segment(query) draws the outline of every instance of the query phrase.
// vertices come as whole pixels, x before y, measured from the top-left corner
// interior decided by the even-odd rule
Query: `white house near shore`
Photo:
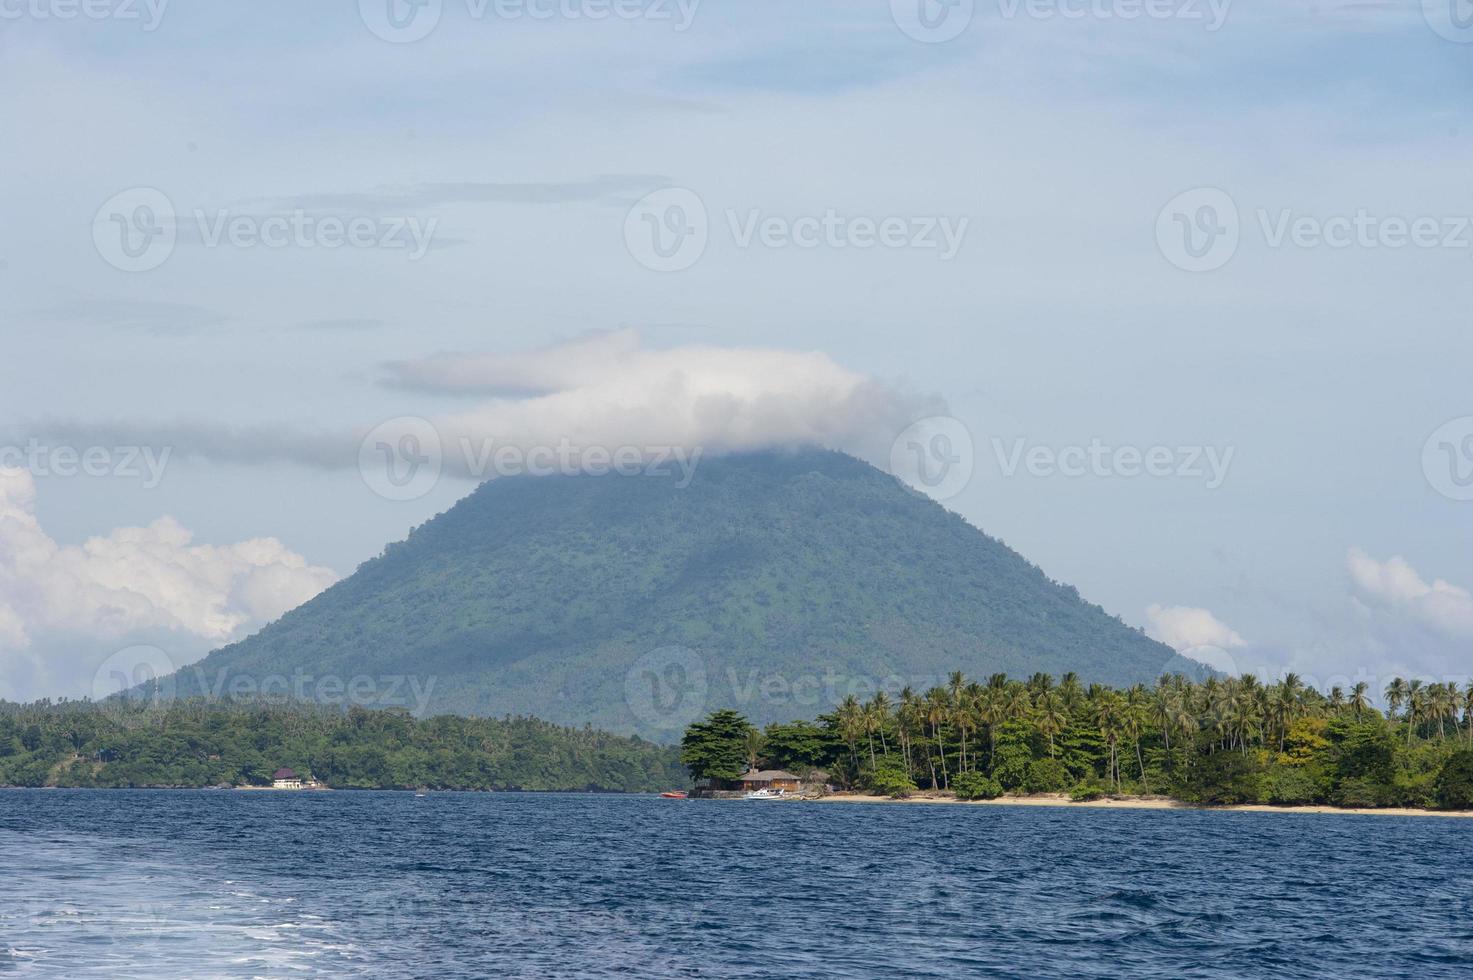
[[[291,768],[280,768],[273,775],[273,789],[299,790],[305,787],[303,781]]]

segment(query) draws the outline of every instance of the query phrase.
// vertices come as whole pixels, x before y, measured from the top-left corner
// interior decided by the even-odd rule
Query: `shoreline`
[[[1304,805],[1242,804],[1218,806],[1197,805],[1161,796],[1108,798],[1075,802],[1064,794],[1036,794],[1028,796],[1004,796],[989,800],[961,801],[950,795],[942,796],[916,795],[902,799],[859,793],[836,793],[808,801],[824,803],[912,804],[931,805],[1051,807],[1113,809],[1124,810],[1190,810],[1216,812],[1286,813],[1338,815],[1414,816],[1462,818],[1473,817],[1473,811],[1451,811],[1414,808],[1347,808],[1316,804]]]

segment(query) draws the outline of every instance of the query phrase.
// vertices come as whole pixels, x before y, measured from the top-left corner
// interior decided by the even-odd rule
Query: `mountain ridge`
[[[476,714],[521,714],[669,740],[699,712],[737,706],[759,723],[809,716],[846,694],[939,682],[958,666],[971,675],[1078,672],[1086,682],[1141,683],[1190,662],[1050,578],[1016,552],[891,476],[841,452],[809,450],[751,453],[702,460],[687,488],[657,477],[587,476],[514,477],[489,481],[309,602],[174,676],[181,695],[282,674],[336,675],[341,681],[406,676],[431,689],[422,710]]]

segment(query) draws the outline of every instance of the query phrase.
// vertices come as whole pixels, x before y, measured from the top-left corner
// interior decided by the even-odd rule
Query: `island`
[[[562,727],[530,717],[478,718],[445,715],[419,719],[402,709],[340,708],[293,701],[109,699],[14,704],[0,701],[0,786],[98,788],[405,789],[654,792],[688,784],[676,748],[587,728]]]
[[[1193,681],[1177,673],[1125,690],[1037,673],[1024,682],[998,673],[979,683],[955,671],[947,684],[924,691],[877,692],[865,700],[849,694],[830,714],[757,729],[736,709],[720,709],[685,729],[681,758],[698,784],[691,795],[750,798],[750,774],[776,770],[793,773],[802,784],[782,799],[954,802],[990,801],[1043,805],[1078,803],[1159,808],[1182,806],[1337,809],[1371,812],[1473,811],[1473,685],[1396,678],[1384,689],[1386,712],[1373,707],[1368,683],[1319,691],[1291,672],[1272,684],[1250,675]]]

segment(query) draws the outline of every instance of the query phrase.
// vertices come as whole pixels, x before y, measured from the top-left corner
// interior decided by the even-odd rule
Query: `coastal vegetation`
[[[159,703],[117,700],[42,702],[26,705],[0,702],[0,786],[121,787],[270,786],[274,770],[284,766],[333,788],[356,789],[425,788],[466,790],[653,791],[686,784],[687,778],[673,748],[584,728],[561,727],[529,717],[477,718],[446,716],[417,719],[402,710],[339,709],[300,703],[174,701]]]
[[[695,779],[731,779],[742,762],[798,771],[824,769],[830,781],[846,788],[899,797],[921,790],[950,790],[962,799],[987,799],[1006,793],[1068,793],[1076,800],[1112,795],[1162,795],[1204,805],[1257,804],[1473,809],[1473,681],[1464,686],[1398,678],[1376,693],[1364,682],[1320,692],[1292,673],[1268,684],[1251,675],[1195,681],[1170,673],[1154,684],[1120,689],[1037,673],[1024,682],[999,673],[980,683],[954,672],[946,685],[919,692],[906,688],[893,696],[883,691],[864,701],[851,696],[818,720],[773,724],[760,731],[735,711],[721,711],[686,731],[682,757]],[[1376,694],[1384,695],[1385,712],[1371,703]]]

